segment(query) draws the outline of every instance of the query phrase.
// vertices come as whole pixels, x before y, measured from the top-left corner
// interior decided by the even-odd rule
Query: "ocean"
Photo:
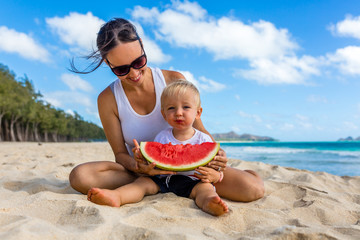
[[[269,164],[308,170],[313,171],[321,171],[340,176],[360,176],[360,141],[350,141],[348,142],[221,142],[221,148],[225,150],[228,158],[240,159],[247,161],[256,161]]]

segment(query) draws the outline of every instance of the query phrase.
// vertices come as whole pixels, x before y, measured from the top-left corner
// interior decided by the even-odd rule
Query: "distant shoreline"
[[[318,140],[314,141],[279,141],[281,140],[275,141],[242,141],[236,140],[232,141],[228,140],[215,140],[216,142],[221,143],[307,143],[305,142],[314,143],[326,142],[331,143],[360,143],[360,141],[340,141],[336,140],[330,141],[326,140],[322,141]]]

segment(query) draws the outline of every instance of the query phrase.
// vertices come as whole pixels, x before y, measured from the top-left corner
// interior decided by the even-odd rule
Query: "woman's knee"
[[[254,200],[260,199],[260,198],[264,197],[265,191],[264,183],[262,179],[259,174],[252,170],[244,170],[247,172],[253,175],[255,179],[255,181],[252,181],[253,185],[252,187],[253,191],[253,196],[252,196]]]
[[[83,165],[78,165],[70,172],[69,177],[69,181],[72,188],[80,192],[81,192],[85,193],[82,190],[82,186],[86,185],[85,184],[85,176],[88,175],[84,172],[86,172],[86,167]]]

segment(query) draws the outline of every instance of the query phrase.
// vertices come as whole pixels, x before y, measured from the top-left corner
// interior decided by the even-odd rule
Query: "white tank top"
[[[171,126],[163,119],[161,112],[161,104],[160,100],[161,94],[166,85],[164,77],[161,70],[157,68],[150,68],[152,72],[155,87],[156,99],[156,103],[154,108],[152,112],[146,115],[141,115],[135,112],[133,108],[132,108],[119,79],[116,80],[111,87],[113,87],[113,91],[117,104],[119,117],[121,124],[122,131],[125,142],[125,144],[130,155],[133,155],[132,150],[134,146],[133,139],[136,139],[139,143],[142,141],[153,141],[156,135],[161,131]]]

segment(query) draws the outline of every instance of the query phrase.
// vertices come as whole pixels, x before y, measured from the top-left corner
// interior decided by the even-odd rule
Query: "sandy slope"
[[[265,182],[266,194],[263,199],[249,203],[239,203],[226,200],[231,212],[223,217],[213,217],[199,210],[192,200],[178,197],[170,193],[146,197],[142,202],[115,208],[96,205],[86,200],[86,196],[79,194],[70,188],[68,181],[68,174],[75,165],[88,161],[113,160],[111,149],[107,143],[56,143],[39,145],[35,143],[0,143],[0,239],[77,239],[197,239],[356,239],[360,239],[360,177],[340,177],[324,173],[317,173],[231,159],[229,163],[232,167],[243,169],[252,169],[260,173]]]

